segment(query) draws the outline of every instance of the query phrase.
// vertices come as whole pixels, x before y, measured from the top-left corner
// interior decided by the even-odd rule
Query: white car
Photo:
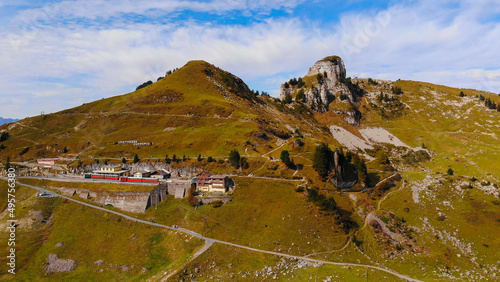
[[[40,193],[37,193],[37,197],[50,197],[52,196],[48,193],[44,191]]]

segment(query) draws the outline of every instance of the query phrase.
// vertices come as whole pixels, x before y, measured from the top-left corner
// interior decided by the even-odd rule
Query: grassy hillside
[[[211,237],[261,249],[334,261],[361,263],[385,267],[421,280],[498,280],[500,209],[500,155],[500,113],[485,107],[481,96],[500,104],[500,97],[491,93],[411,81],[394,82],[353,79],[366,93],[355,105],[363,115],[360,124],[349,124],[339,112],[314,113],[300,102],[284,104],[271,97],[256,97],[240,79],[205,62],[193,61],[160,81],[128,94],[100,100],[58,113],[30,118],[0,128],[11,135],[0,152],[0,160],[9,156],[14,160],[59,156],[79,156],[87,163],[109,158],[119,162],[123,156],[130,160],[136,152],[144,161],[152,157],[162,161],[166,154],[193,158],[173,167],[195,167],[218,173],[237,174],[233,201],[216,208],[212,204],[193,208],[185,201],[169,197],[156,208],[136,217],[182,227]],[[145,273],[131,272],[131,279],[140,279],[182,267],[176,278],[259,280],[268,265],[280,280],[304,280],[310,277],[336,280],[341,277],[351,281],[365,280],[366,269],[307,265],[299,269],[297,261],[284,261],[273,256],[261,255],[216,244],[194,261],[183,264],[200,242],[184,241],[178,234],[136,226],[120,219],[55,199],[33,198],[33,191],[24,188],[19,191],[25,209],[19,209],[19,217],[34,218],[33,211],[41,211],[45,221],[50,218],[50,224],[40,222],[25,230],[20,240],[26,249],[19,258],[27,265],[22,278],[44,276],[41,268],[49,253],[57,252],[61,258],[74,258],[79,265],[74,273],[59,276],[63,278],[81,278],[85,272],[92,272],[92,279],[125,279],[126,275],[115,265],[131,265],[121,246],[129,246],[132,236],[138,243],[127,249],[137,261],[134,269],[148,268]],[[324,141],[333,149],[341,146],[328,130],[331,125],[339,126],[358,138],[363,138],[360,129],[380,127],[388,131],[407,145],[417,150],[386,144],[373,144],[373,149],[361,152],[366,161],[369,185],[376,188],[364,192],[338,192],[331,183],[321,181],[311,165],[316,145]],[[357,223],[346,233],[334,216],[308,201],[308,192],[297,189],[298,185],[318,188],[321,194],[333,197],[338,207],[337,213]],[[226,162],[196,161],[198,155],[224,160],[232,148],[248,159],[249,167],[237,171]],[[287,168],[279,159],[282,150],[288,150],[297,168]],[[77,188],[121,190],[113,185],[74,184]],[[392,280],[396,278],[375,271],[369,274],[374,280]],[[93,263],[100,259],[113,264],[102,272]],[[123,140],[153,142],[152,146],[116,143]],[[154,246],[164,247],[167,256],[160,258]],[[60,248],[54,246],[63,241],[69,243]],[[356,191],[366,188],[357,183]],[[281,179],[264,179],[256,177],[272,177]],[[289,266],[289,271],[282,270],[283,265]]]
[[[187,202],[175,200],[171,198],[159,204],[157,209],[151,209],[141,216],[171,225],[175,225],[196,231],[207,236],[267,250],[280,251],[293,254],[301,255],[316,251],[326,251],[341,248],[347,240],[346,234],[337,225],[333,217],[325,215],[313,204],[308,202],[300,193],[295,192],[295,184],[284,181],[275,181],[260,179],[238,178],[236,182],[236,188],[233,201],[216,209],[211,205],[203,205],[196,209],[188,205]]]
[[[368,269],[362,267],[344,266],[340,266],[321,264],[316,264],[299,260],[286,259],[281,257],[264,254],[258,254],[245,250],[223,245],[215,244],[205,253],[191,262],[172,277],[175,280],[187,279],[209,280],[234,281],[265,281],[269,280],[286,281],[306,281],[312,278],[318,281],[355,281],[366,281],[368,275],[368,280],[379,281],[404,281],[394,276],[378,270]]]
[[[13,160],[25,160],[35,158],[59,156],[79,156],[85,158],[113,158],[123,157],[132,158],[135,153],[144,158],[155,157],[163,158],[167,154],[180,156],[184,155],[192,157],[201,154],[205,156],[226,156],[232,148],[243,148],[247,140],[258,146],[267,144],[288,136],[297,128],[303,132],[317,135],[319,126],[305,108],[301,108],[299,114],[296,110],[285,108],[272,97],[255,97],[242,80],[203,61],[192,61],[162,80],[131,93],[100,100],[60,112],[25,119],[18,122],[0,127],[1,131],[8,131],[11,137],[3,143],[6,148],[0,151],[0,158],[5,161],[8,155]],[[153,142],[152,146],[135,146],[131,144],[117,144],[117,141],[135,140],[139,142]],[[328,135],[322,136],[328,139]]]
[[[25,187],[17,188],[16,194],[18,201],[16,218],[19,224],[17,229],[16,250],[18,272],[15,277],[3,271],[7,268],[2,268],[1,280],[32,281],[65,281],[69,280],[118,281],[134,281],[150,277],[160,271],[167,269],[173,269],[182,263],[202,244],[201,240],[188,238],[182,234],[162,229],[128,221],[120,217],[57,198],[41,198],[35,197],[36,191]],[[46,275],[44,268],[48,255],[53,253],[58,255],[60,259],[70,259],[75,260],[77,267],[71,272]],[[5,226],[3,217],[0,238],[5,242],[8,235]],[[7,258],[2,256],[0,261],[4,266]],[[1,189],[5,189],[6,182],[0,181]],[[6,251],[6,245],[1,249]]]
[[[394,95],[388,85],[371,86],[369,94],[364,98],[362,110],[364,114],[363,125],[373,127],[379,126],[387,129],[408,145],[414,147],[419,147],[423,144],[432,152],[434,152],[433,161],[425,163],[424,167],[436,172],[446,172],[450,167],[457,174],[472,177],[484,177],[496,182],[500,176],[496,168],[500,166],[499,143],[500,129],[498,125],[500,118],[500,112],[486,108],[477,96],[482,95],[500,103],[500,96],[476,90],[460,89],[420,82],[408,81],[399,81],[393,84],[402,89],[403,95]],[[396,98],[405,106],[398,117],[388,118],[381,116],[380,108],[392,103],[378,102],[377,97],[381,91]],[[459,97],[462,90],[466,96]]]

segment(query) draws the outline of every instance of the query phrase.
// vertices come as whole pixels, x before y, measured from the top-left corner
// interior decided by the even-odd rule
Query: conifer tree
[[[293,162],[291,161],[289,152],[287,150],[283,150],[281,153],[280,158],[283,163],[289,168],[293,166]]]
[[[334,153],[333,152],[328,146],[326,143],[322,143],[316,147],[313,159],[313,167],[320,176],[321,178],[326,179],[326,178],[330,172],[331,168],[331,164],[333,163],[333,157]]]
[[[304,86],[305,86],[305,84],[302,79],[303,78],[299,77],[297,83],[297,87],[300,88]]]
[[[234,168],[238,169],[240,166],[240,156],[239,152],[235,149],[236,150],[232,150],[229,155],[229,161]]]

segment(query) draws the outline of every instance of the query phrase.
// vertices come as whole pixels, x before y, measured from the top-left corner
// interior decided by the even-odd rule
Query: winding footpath
[[[393,275],[408,281],[421,281],[398,273],[392,270],[377,266],[353,263],[336,262],[313,259],[302,256],[296,256],[288,254],[252,248],[250,247],[216,239],[205,237],[200,234],[190,230],[182,228],[178,228],[135,218],[121,213],[80,201],[36,186],[20,183],[18,182],[19,185],[29,187],[46,193],[53,197],[60,197],[79,204],[92,208],[120,216],[128,220],[149,225],[163,228],[184,233],[200,239],[205,240],[205,245],[195,254],[191,260],[200,255],[214,243],[218,243],[252,251],[256,252],[269,254],[284,257],[291,259],[295,259],[307,261],[315,263],[343,266],[364,267],[379,270]]]

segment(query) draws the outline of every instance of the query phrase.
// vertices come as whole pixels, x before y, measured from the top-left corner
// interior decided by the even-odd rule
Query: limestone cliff
[[[307,103],[313,110],[320,112],[324,112],[328,110],[331,103],[336,100],[338,101],[349,100],[345,102],[355,103],[359,94],[356,85],[352,85],[346,77],[346,71],[343,60],[337,56],[329,56],[315,63],[308,71],[305,77],[299,79],[299,84],[292,80],[282,85],[281,88],[280,99],[284,101],[291,98],[300,101]],[[298,93],[303,92],[303,97]]]

